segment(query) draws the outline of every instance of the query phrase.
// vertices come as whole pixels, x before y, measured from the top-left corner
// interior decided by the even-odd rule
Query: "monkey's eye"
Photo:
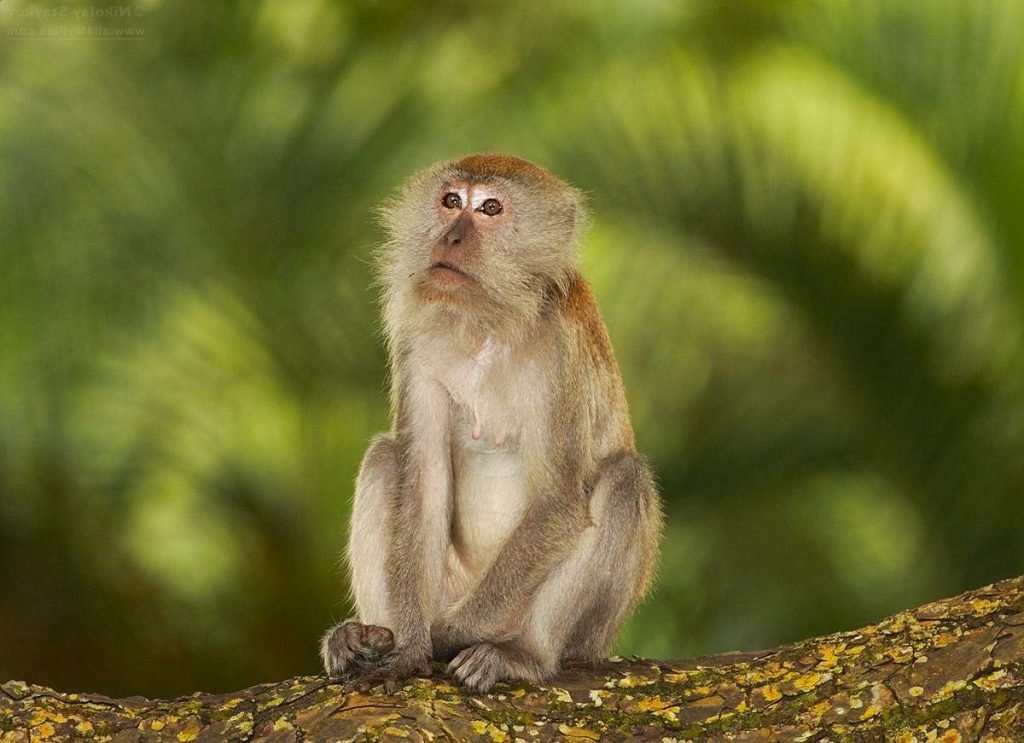
[[[502,212],[503,208],[501,203],[497,199],[489,198],[484,201],[478,210],[489,216],[494,216]]]
[[[462,201],[459,195],[450,191],[442,197],[442,203],[445,208],[452,209],[457,209],[462,207]]]

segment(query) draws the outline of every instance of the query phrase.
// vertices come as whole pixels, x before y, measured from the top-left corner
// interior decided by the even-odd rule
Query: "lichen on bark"
[[[172,700],[112,699],[97,694],[65,693],[16,681],[0,684],[0,743],[47,740],[142,741],[318,741],[361,740],[534,741],[546,740],[761,741],[1024,741],[1024,580],[1023,576],[897,614],[873,625],[760,652],[729,654],[690,660],[611,659],[596,665],[571,667],[546,685],[500,684],[489,694],[475,696],[452,684],[438,665],[436,678],[414,680],[393,696],[377,688],[359,692],[319,676],[301,677],[227,694],[197,694]]]

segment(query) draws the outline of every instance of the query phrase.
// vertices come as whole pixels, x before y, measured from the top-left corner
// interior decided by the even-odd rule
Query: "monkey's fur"
[[[381,211],[389,236],[379,255],[385,324],[390,354],[392,431],[375,437],[366,453],[356,483],[347,553],[358,616],[329,630],[320,650],[329,675],[394,684],[407,676],[429,673],[431,660],[450,660],[449,671],[466,687],[483,692],[502,680],[540,681],[556,673],[564,661],[598,659],[608,653],[617,631],[649,586],[662,524],[660,502],[647,467],[637,453],[620,373],[591,289],[577,270],[576,247],[585,219],[580,193],[538,166],[511,156],[486,154],[439,164],[415,175]]]

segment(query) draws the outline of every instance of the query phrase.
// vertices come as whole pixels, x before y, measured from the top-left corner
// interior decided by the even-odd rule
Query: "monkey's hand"
[[[343,678],[351,678],[378,669],[395,646],[393,632],[387,628],[350,621],[340,623],[325,634],[321,644],[321,657],[328,676]]]
[[[396,648],[393,632],[388,628],[349,621],[345,621],[331,629],[324,637],[321,648],[321,656],[328,675],[342,679],[354,687],[364,691],[377,684],[383,684],[387,693],[394,693],[402,681],[414,676],[427,677],[431,675],[431,658],[429,652],[423,652],[414,648]]]

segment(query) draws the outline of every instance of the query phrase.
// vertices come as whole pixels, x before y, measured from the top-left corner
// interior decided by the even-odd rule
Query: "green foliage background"
[[[1024,4],[1011,0],[653,0],[540,3],[284,0],[197,3],[0,1],[0,674],[77,690],[163,695],[234,688],[316,670],[319,633],[349,612],[339,562],[353,477],[367,439],[387,425],[384,366],[368,257],[379,236],[372,208],[416,168],[475,150],[504,150],[536,160],[589,192],[595,219],[581,258],[605,312],[627,382],[640,444],[657,471],[669,512],[658,591],[622,633],[618,650],[668,658],[759,647],[853,626],[932,598],[1024,571]],[[138,38],[97,37],[97,28],[142,30]]]

